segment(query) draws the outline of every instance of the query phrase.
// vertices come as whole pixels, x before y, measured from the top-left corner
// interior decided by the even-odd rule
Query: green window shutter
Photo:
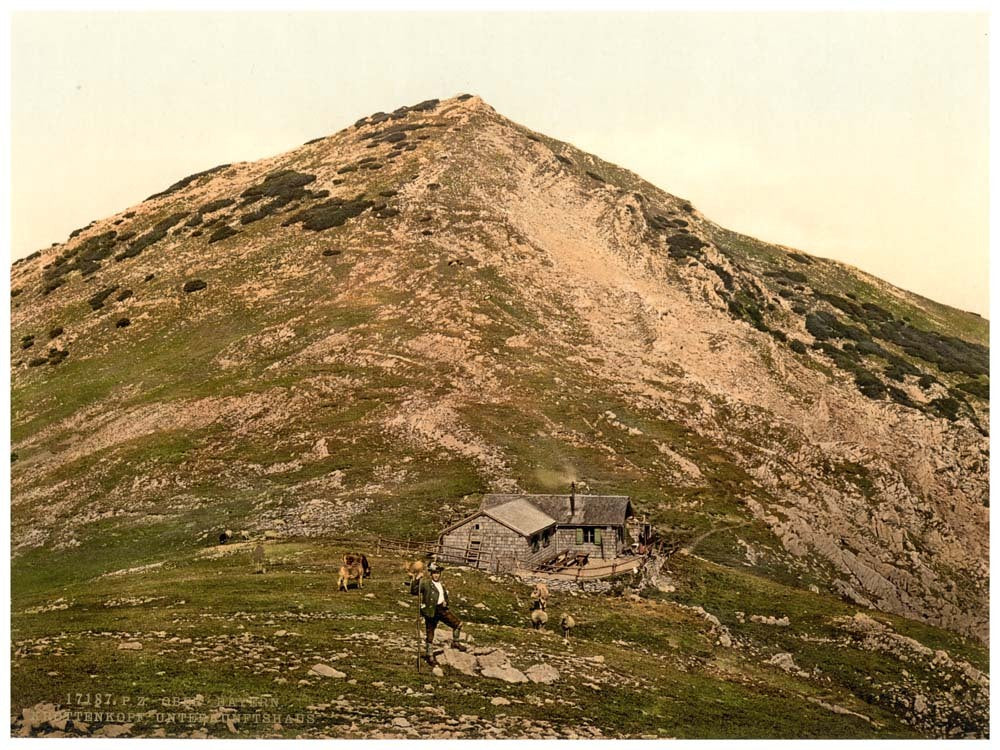
[[[584,530],[581,528],[576,528],[576,544],[583,544],[584,540]]]
[[[594,532],[594,543],[600,545],[602,542],[602,530],[598,528]]]

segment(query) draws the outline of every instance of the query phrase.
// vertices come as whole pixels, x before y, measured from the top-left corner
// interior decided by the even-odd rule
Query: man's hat
[[[442,566],[435,562],[429,564],[427,570],[431,573],[438,573],[442,572],[443,568]]]

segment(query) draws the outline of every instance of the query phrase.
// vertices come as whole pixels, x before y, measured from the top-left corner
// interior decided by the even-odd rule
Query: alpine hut
[[[629,496],[619,495],[577,495],[574,487],[568,495],[518,494],[489,494],[484,496],[478,509],[472,514],[443,530],[439,537],[439,558],[480,567],[507,569],[514,566],[536,566],[565,552],[588,554],[591,558],[614,559],[630,546],[626,524],[634,515]]]

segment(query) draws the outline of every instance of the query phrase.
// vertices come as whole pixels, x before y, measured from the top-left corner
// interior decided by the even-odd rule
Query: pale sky
[[[988,17],[981,14],[902,13],[416,14],[394,12],[365,14],[305,13],[71,13],[14,14],[11,29],[12,257],[17,258],[66,238],[71,230],[130,206],[186,175],[221,163],[264,158],[348,126],[361,116],[430,98],[474,92],[510,119],[592,152],[695,204],[707,217],[730,229],[857,266],[897,285],[960,308],[988,315]]]

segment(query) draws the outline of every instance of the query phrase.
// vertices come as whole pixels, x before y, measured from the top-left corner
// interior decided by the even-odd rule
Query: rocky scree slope
[[[678,546],[696,539],[703,557],[985,639],[988,632],[988,324],[980,318],[921,298],[838,263],[756,241],[715,226],[692,205],[611,164],[503,118],[477,97],[465,96],[374,114],[335,134],[269,159],[216,167],[183,179],[127,211],[95,222],[12,267],[12,538],[15,562],[28,567],[45,550],[64,562],[90,553],[142,556],[135,536],[194,545],[232,524],[289,535],[368,533],[433,538],[442,525],[475,507],[482,491],[557,491],[574,478],[591,491],[623,491]]]

